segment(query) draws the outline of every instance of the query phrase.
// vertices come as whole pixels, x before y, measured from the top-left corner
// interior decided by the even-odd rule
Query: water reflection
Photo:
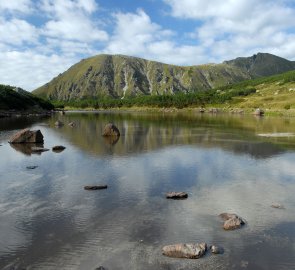
[[[58,155],[50,151],[38,156],[27,156],[13,149],[2,139],[0,159],[0,268],[9,269],[94,269],[100,265],[113,269],[246,269],[291,269],[295,267],[294,255],[295,249],[293,228],[295,221],[295,182],[293,139],[289,138],[263,138],[255,135],[259,132],[270,132],[269,127],[261,120],[262,128],[256,119],[212,117],[197,116],[191,117],[131,115],[101,114],[68,114],[45,120],[49,127],[39,126],[38,122],[31,123],[33,127],[40,128],[45,138],[45,147],[50,148],[54,145],[63,145],[67,148]],[[176,260],[161,256],[161,246],[178,242],[198,242],[205,241],[209,244],[218,244],[224,247],[225,253],[221,256],[207,256],[200,260]],[[235,212],[247,220],[247,226],[239,231],[223,232],[218,214],[225,211]],[[115,122],[122,134],[116,144],[106,142],[101,135],[104,125],[109,122]],[[173,190],[181,190],[189,192],[189,199],[182,201],[169,201],[165,199],[165,192]],[[87,192],[82,188],[88,184],[107,184],[109,188],[98,192]],[[57,118],[66,123],[60,130],[53,126]],[[272,203],[282,203],[286,209],[282,210],[270,208]],[[26,166],[33,164],[39,166],[34,170],[27,170]],[[76,128],[66,126],[69,121],[76,121]],[[281,131],[275,121],[271,129]],[[282,132],[293,132],[291,125],[289,131],[286,126]]]

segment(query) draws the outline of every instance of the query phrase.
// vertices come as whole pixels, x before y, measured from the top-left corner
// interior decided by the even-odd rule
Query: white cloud
[[[32,90],[46,83],[59,73],[61,73],[67,69],[76,62],[78,61],[78,58],[74,58],[65,57],[54,54],[48,56],[37,52],[32,50],[31,50],[21,52],[19,51],[8,51],[0,54],[0,63],[5,63],[5,65],[0,65],[0,76],[2,84],[7,84],[21,87],[27,90]]]
[[[120,13],[114,14],[115,21],[116,23],[114,33],[104,51],[106,53],[132,55],[142,57],[153,60],[161,61],[172,64],[192,64],[203,60],[203,53],[202,49],[195,46],[178,45],[173,39],[175,37],[175,33],[168,29],[163,29],[160,25],[153,23],[151,19],[143,10],[139,9],[136,13]],[[193,54],[195,58],[191,58]]]
[[[281,56],[289,58],[294,58],[295,50],[292,40],[295,35],[287,31],[295,28],[295,10],[288,6],[288,1],[260,0],[261,1],[247,0],[239,0],[241,1],[227,0],[221,1],[215,0],[211,1],[191,0],[178,1],[176,0],[164,0],[171,8],[171,15],[183,19],[191,19],[201,25],[196,28],[195,33],[189,33],[189,36],[198,40],[200,46],[207,50],[216,61],[220,61],[233,58],[239,56],[246,56],[259,51],[268,52],[276,52]],[[286,48],[286,41],[290,42],[289,43],[287,52],[284,48]]]
[[[8,12],[12,13],[16,12],[23,13],[30,13],[32,10],[32,4],[31,0],[1,0],[0,3],[0,12]]]
[[[105,41],[108,39],[108,35],[106,31],[101,30],[96,23],[92,21],[91,15],[97,8],[96,4],[94,0],[89,0],[85,1],[79,0],[74,1],[66,0],[59,0],[55,1],[51,0],[43,0],[41,7],[41,10],[50,16],[50,20],[46,22],[42,32],[45,36],[53,37],[62,39],[91,42],[96,41]]]
[[[25,20],[13,19],[9,21],[5,21],[4,18],[0,18],[0,42],[13,45],[21,45],[25,42],[30,43],[36,43],[38,39],[38,31],[36,27],[30,24],[26,21]]]

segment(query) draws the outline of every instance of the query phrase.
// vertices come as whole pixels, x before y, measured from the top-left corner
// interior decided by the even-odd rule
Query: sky
[[[290,60],[295,60],[295,0],[139,0],[6,0],[0,0],[0,83],[21,87],[29,91],[36,89],[81,60],[99,54],[120,54],[129,55],[176,65],[196,65],[208,63],[216,63],[242,56],[250,56],[258,52],[265,52],[274,54]]]

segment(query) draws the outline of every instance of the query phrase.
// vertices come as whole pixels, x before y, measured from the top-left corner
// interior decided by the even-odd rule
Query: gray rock
[[[166,198],[169,199],[184,199],[188,198],[188,194],[185,192],[170,192],[166,193]]]
[[[113,124],[112,123],[108,123],[104,128],[103,133],[102,135],[105,136],[120,136],[120,132],[118,128]]]
[[[44,141],[43,136],[40,130],[36,130],[24,129],[15,134],[11,137],[9,143],[13,144],[24,143],[43,143]]]
[[[71,122],[67,125],[71,127],[72,127],[76,126],[75,122]]]
[[[210,248],[211,253],[214,254],[222,254],[223,252],[223,248],[220,247],[215,245],[211,245]]]
[[[182,244],[177,244],[165,246],[162,248],[163,255],[176,258],[180,258],[197,259],[203,256],[206,252],[207,248],[207,244],[205,243],[198,243],[194,244],[192,243],[186,244],[180,243]]]
[[[225,213],[223,213],[219,215],[224,221],[223,228],[226,230],[233,230],[239,228],[243,225],[245,224],[245,222],[242,218],[235,214]]]

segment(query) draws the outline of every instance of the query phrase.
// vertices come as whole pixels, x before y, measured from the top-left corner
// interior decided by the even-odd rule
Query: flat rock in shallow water
[[[241,226],[245,224],[245,222],[242,218],[235,214],[227,213],[223,213],[219,215],[224,221],[223,228],[226,230],[233,230],[241,227]]]
[[[106,185],[93,185],[91,186],[84,186],[84,190],[94,190],[107,189],[108,186]]]
[[[170,257],[179,258],[197,259],[201,257],[206,253],[207,247],[206,243],[195,244],[189,243],[190,244],[186,244],[180,243],[182,244],[177,244],[164,246],[162,250],[163,254]]]
[[[62,122],[58,120],[58,121],[55,122],[55,126],[58,127],[62,127],[64,125],[63,122]]]
[[[188,198],[188,194],[185,192],[170,192],[166,193],[166,198],[169,199],[184,199]]]

